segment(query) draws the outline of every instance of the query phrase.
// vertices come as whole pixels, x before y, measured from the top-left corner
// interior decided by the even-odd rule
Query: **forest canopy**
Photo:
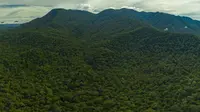
[[[200,97],[200,73],[199,69],[200,65],[200,38],[195,35],[164,32],[159,30],[144,22],[129,18],[117,13],[103,12],[98,15],[94,15],[89,12],[57,9],[52,11],[42,18],[37,19],[18,28],[6,31],[0,33],[0,111],[5,112],[173,112],[198,112],[200,109],[199,103]]]

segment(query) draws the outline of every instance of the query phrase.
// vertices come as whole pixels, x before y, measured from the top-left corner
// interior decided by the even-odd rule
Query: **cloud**
[[[1,7],[0,5],[0,14],[1,12],[0,18],[0,22],[3,22],[5,24],[18,24],[22,23],[27,22],[34,19],[38,17],[40,17],[49,12],[52,8],[50,7],[34,6],[14,6],[16,7],[12,6],[10,9],[10,6],[5,6]]]

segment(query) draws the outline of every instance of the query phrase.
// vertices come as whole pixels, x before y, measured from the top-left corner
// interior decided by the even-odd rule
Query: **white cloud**
[[[52,9],[51,7],[47,7],[35,6],[28,6],[26,7],[7,8],[0,8],[0,14],[1,12],[0,18],[0,22],[4,23],[5,24],[11,24],[15,23],[15,24],[19,23],[18,24],[22,23],[27,22],[34,19],[38,17],[40,17],[47,13],[48,12]]]
[[[123,8],[130,9],[139,11],[143,11],[144,10],[136,7],[124,6],[120,8]]]

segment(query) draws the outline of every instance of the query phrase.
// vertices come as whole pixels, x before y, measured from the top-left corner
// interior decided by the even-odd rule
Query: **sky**
[[[139,11],[156,12],[158,11],[177,15],[188,16],[194,19],[200,20],[200,0],[0,0],[0,23],[8,24],[15,23],[24,23],[36,18],[41,17],[47,13],[52,9],[57,8],[74,9],[87,10],[96,13],[105,9],[112,8],[117,8],[115,9],[124,8],[129,8],[134,9]]]

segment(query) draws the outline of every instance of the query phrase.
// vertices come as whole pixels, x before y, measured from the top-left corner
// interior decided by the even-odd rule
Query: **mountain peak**
[[[60,9],[52,9],[48,14],[56,16],[55,15],[60,12],[65,11],[65,9],[64,9],[58,8]]]

